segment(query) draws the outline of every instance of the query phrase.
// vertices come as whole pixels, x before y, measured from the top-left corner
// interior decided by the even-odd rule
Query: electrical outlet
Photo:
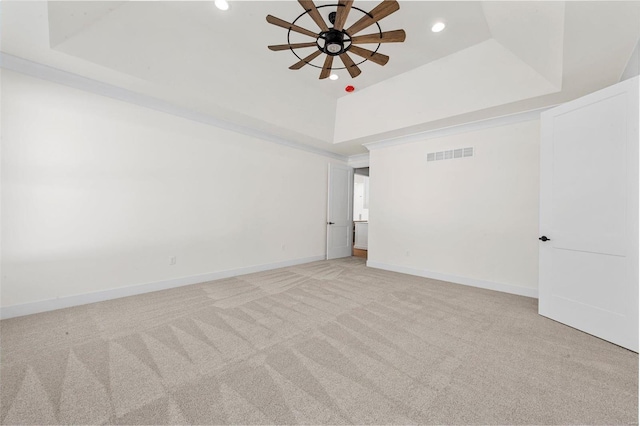
[[[171,258],[170,256],[170,260],[169,265],[175,265],[177,260],[176,256],[172,256]]]
[[[410,252],[408,249],[406,252],[406,257],[410,257]]]
[[[286,250],[286,245],[284,244],[283,243],[281,247],[283,252],[284,251]]]

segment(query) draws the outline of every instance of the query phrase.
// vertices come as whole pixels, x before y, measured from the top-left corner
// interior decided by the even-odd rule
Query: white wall
[[[203,274],[324,256],[328,158],[286,147],[8,71],[2,71],[2,266],[1,303],[3,307]],[[177,264],[169,266],[171,256],[177,256]]]
[[[539,152],[539,120],[457,134],[408,144],[373,149],[370,155],[370,172],[369,265],[378,267],[527,295],[537,294],[538,264]],[[427,152],[472,146],[475,150],[475,157],[447,160],[427,163]]]

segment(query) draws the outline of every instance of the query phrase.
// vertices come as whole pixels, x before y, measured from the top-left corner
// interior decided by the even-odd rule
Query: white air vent
[[[429,153],[427,155],[427,160],[428,162],[454,159],[466,157],[472,157],[474,154],[474,147],[468,147],[466,148],[462,148],[451,150],[442,151]]]

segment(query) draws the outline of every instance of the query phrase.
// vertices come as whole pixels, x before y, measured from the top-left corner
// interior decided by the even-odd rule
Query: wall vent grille
[[[443,151],[433,152],[427,154],[427,161],[430,162],[435,161],[455,159],[474,156],[474,147],[468,147],[466,148],[462,148]]]

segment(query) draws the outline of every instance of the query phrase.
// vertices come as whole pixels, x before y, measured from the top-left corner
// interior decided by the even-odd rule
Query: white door
[[[331,259],[352,256],[352,237],[353,233],[352,210],[352,197],[353,169],[349,167],[329,164],[328,193],[327,246],[327,259]]]
[[[634,351],[638,352],[638,180],[639,106],[640,90],[637,77],[544,112],[541,118],[541,172],[539,306],[540,314]]]

